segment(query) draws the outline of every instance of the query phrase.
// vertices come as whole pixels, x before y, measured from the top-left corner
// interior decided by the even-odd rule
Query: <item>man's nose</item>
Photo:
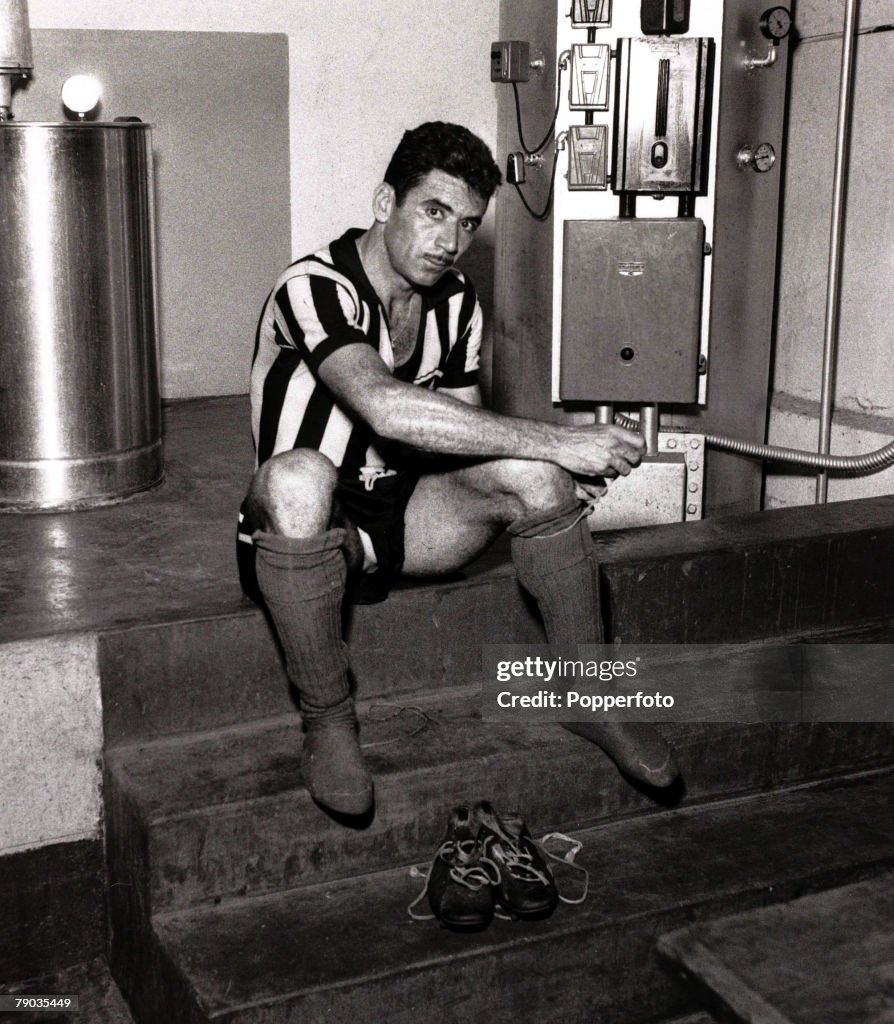
[[[446,221],[442,226],[438,236],[438,243],[446,254],[454,255],[458,252],[459,244],[459,228],[458,224],[452,224]]]

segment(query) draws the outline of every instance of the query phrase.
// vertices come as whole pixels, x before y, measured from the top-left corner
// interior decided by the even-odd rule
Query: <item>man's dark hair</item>
[[[408,191],[420,182],[431,171],[438,170],[462,180],[483,199],[489,201],[501,182],[501,173],[487,145],[465,127],[445,122],[428,122],[405,132],[389,163],[384,180],[394,188],[398,204],[402,203]]]

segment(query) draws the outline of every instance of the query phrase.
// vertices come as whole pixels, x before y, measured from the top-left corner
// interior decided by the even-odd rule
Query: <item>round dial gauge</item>
[[[774,165],[776,161],[776,152],[772,145],[768,143],[761,143],[755,148],[753,158],[753,166],[756,171],[761,172],[769,171]]]
[[[760,28],[763,35],[775,42],[785,38],[789,33],[792,27],[792,16],[788,9],[782,6],[775,6],[765,11],[760,20]]]

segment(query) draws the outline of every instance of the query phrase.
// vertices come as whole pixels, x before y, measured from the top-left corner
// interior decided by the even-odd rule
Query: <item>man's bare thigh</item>
[[[493,492],[487,460],[463,465],[458,468],[421,476],[405,512],[405,555],[404,572],[409,575],[438,575],[455,571],[469,564],[493,542],[511,518],[504,501]]]

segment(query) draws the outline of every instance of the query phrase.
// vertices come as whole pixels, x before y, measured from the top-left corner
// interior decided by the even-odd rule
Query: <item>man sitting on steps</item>
[[[361,815],[372,807],[373,785],[361,754],[341,626],[341,607],[348,577],[357,577],[356,601],[382,600],[400,573],[416,576],[449,574],[472,562],[504,529],[510,532],[513,562],[520,582],[537,600],[550,644],[602,643],[597,568],[586,518],[601,477],[626,476],[640,461],[644,445],[639,434],[611,425],[571,426],[502,416],[481,408],[477,374],[483,318],[472,284],[453,266],[470,245],[501,178],[487,145],[463,127],[435,121],[405,133],[373,195],[373,224],[354,230],[283,271],[266,302],[258,330],[251,379],[252,417],[258,467],[239,516],[240,571],[245,592],[266,604],[280,637],[307,731],[301,760],[305,783],[316,802],[341,815]],[[573,725],[604,748],[626,774],[654,785],[668,785],[677,772],[667,745],[649,726],[630,724]]]

